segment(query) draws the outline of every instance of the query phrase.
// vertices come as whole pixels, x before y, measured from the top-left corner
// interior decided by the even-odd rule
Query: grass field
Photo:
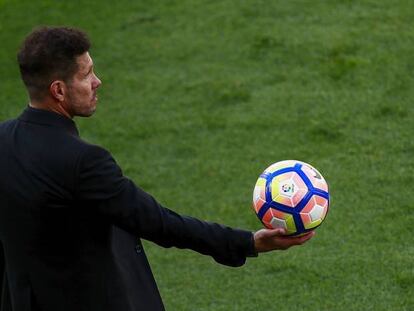
[[[0,120],[16,117],[26,105],[27,98],[19,78],[15,55],[21,40],[33,27],[40,24],[77,26],[87,30],[94,44],[92,51],[97,73],[103,81],[98,111],[92,119],[78,119],[81,135],[87,140],[104,146],[112,152],[126,174],[165,205],[181,213],[252,230],[262,227],[250,207],[253,187],[257,177],[270,163],[285,159],[297,159],[311,163],[321,171],[330,185],[331,207],[329,215],[313,240],[304,246],[260,256],[238,269],[224,267],[188,250],[163,249],[146,242],[146,249],[167,310],[414,310],[414,191],[414,74],[414,2],[407,0],[321,1],[125,1],[0,1]]]

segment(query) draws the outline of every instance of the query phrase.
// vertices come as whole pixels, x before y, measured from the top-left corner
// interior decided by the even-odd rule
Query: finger
[[[297,243],[299,245],[304,243],[310,239],[316,234],[314,233],[316,232],[313,231],[309,232],[302,236],[294,238],[296,239],[295,243]]]
[[[280,237],[277,239],[283,240],[285,244],[289,247],[296,245],[300,245],[305,243],[307,241],[314,236],[314,232],[312,231],[313,232],[309,232],[302,236],[297,237],[293,236],[286,236]]]
[[[282,228],[278,228],[274,229],[269,229],[268,232],[268,236],[270,237],[281,236],[285,236],[287,233],[286,229]]]
[[[315,235],[315,231],[311,231],[302,236],[300,237],[306,240],[310,239],[311,238]]]

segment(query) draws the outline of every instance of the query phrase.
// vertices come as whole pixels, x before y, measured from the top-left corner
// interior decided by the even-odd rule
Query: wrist
[[[256,249],[255,240],[254,236],[255,234],[253,231],[251,234],[251,245],[246,255],[246,257],[258,257],[258,253]]]

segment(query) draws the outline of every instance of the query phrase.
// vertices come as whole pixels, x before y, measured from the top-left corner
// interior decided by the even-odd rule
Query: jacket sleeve
[[[2,300],[2,294],[4,289],[3,286],[3,278],[5,275],[5,262],[3,248],[1,241],[0,242],[0,308],[1,310]]]
[[[124,176],[120,168],[110,154],[105,150],[97,146],[89,146],[82,156],[79,162],[76,195],[78,200],[87,201],[94,201],[92,205],[98,205],[98,212],[107,218],[115,225],[139,237],[156,243],[161,246],[166,247],[188,248],[203,254],[212,256],[219,263],[231,266],[240,266],[244,264],[247,256],[255,256],[252,232],[244,230],[231,228],[220,224],[203,221],[192,217],[180,215],[162,206],[151,196],[135,185],[133,181]]]

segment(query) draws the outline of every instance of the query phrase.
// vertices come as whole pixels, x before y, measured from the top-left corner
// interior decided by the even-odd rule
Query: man
[[[55,28],[44,27],[33,31],[25,40],[18,54],[18,60],[22,78],[27,88],[30,99],[29,105],[18,118],[0,124],[0,243],[4,248],[5,265],[2,310],[31,310],[54,311],[62,310],[137,311],[165,310],[140,241],[146,239],[164,247],[188,248],[213,257],[219,263],[232,266],[242,266],[248,256],[254,256],[258,253],[305,243],[314,233],[295,238],[283,236],[284,230],[261,230],[254,233],[179,215],[163,207],[126,177],[111,156],[105,149],[82,140],[72,119],[76,116],[90,117],[94,112],[98,101],[97,90],[102,83],[95,74],[92,59],[89,54],[90,43],[85,34],[79,30],[61,27]]]

